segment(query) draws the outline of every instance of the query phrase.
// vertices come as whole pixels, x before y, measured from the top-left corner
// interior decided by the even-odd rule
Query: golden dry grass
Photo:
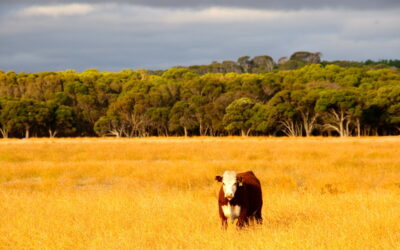
[[[0,248],[5,249],[400,249],[400,137],[395,137],[367,138],[201,138],[95,139],[50,139],[0,140]],[[227,231],[221,230],[217,210],[217,198],[218,184],[214,182],[214,175],[222,173],[225,169],[244,170],[253,170],[262,182],[264,201],[263,215],[265,224],[238,231],[231,223]]]

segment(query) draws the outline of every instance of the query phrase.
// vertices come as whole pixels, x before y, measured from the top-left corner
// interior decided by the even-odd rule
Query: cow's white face
[[[223,175],[222,181],[223,185],[223,189],[225,197],[229,200],[231,200],[234,196],[235,193],[237,189],[237,183],[236,172],[234,171],[225,171]]]

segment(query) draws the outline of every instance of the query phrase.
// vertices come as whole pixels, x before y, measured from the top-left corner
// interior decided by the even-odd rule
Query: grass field
[[[373,137],[366,138],[186,138],[108,139],[52,139],[0,140],[0,249],[400,249],[400,137]],[[217,192],[219,188],[213,177],[227,169],[233,169],[238,171],[253,170],[262,182],[264,204],[263,213],[264,223],[238,231],[234,225],[229,224],[227,231],[221,230],[217,209]]]

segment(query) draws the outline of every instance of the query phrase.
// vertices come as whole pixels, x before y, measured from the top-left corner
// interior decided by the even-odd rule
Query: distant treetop
[[[342,67],[364,67],[364,66],[376,68],[395,67],[400,68],[400,60],[384,60],[376,61],[368,60],[364,62],[348,61],[321,61],[322,53],[318,52],[296,51],[289,57],[281,57],[276,63],[271,56],[265,55],[256,56],[252,58],[249,56],[245,56],[239,57],[236,61],[227,60],[220,62],[214,61],[208,65],[194,65],[183,67],[181,68],[187,68],[194,71],[199,74],[216,73],[267,73],[276,70],[291,70],[298,69],[310,64],[321,64],[325,65],[332,64],[338,65]]]

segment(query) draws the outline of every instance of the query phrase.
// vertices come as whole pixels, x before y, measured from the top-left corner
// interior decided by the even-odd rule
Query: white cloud
[[[245,9],[233,8],[228,8],[215,7],[206,9],[198,10],[190,10],[170,11],[166,13],[164,20],[171,23],[208,23],[215,22],[219,23],[224,22],[244,22],[265,21],[275,19],[282,17],[283,13],[282,11],[258,10]]]
[[[34,6],[28,7],[18,12],[19,15],[24,16],[48,16],[53,17],[66,16],[81,15],[85,15],[94,11],[95,9],[94,5],[77,3],[73,3],[71,4],[56,5]]]

